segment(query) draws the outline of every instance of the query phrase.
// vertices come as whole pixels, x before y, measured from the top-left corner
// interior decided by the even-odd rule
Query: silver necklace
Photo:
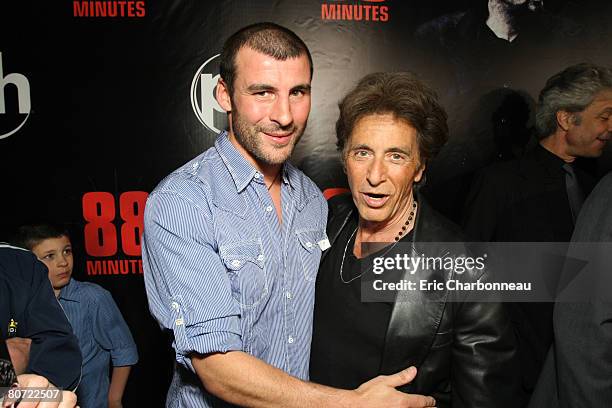
[[[340,273],[340,279],[342,283],[347,284],[352,282],[364,275],[369,269],[347,281],[343,277],[343,267],[348,247],[352,239],[355,235],[357,231],[359,226],[357,226],[349,238],[345,246],[341,262]],[[412,210],[407,220],[398,234],[395,238],[395,242],[380,256],[385,256],[399,241],[401,236],[404,235],[406,230],[414,218],[415,212],[416,214],[417,204],[414,200]]]

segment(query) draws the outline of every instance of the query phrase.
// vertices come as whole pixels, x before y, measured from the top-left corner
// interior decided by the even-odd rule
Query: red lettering
[[[141,247],[140,238],[143,231],[143,225],[144,209],[148,193],[140,191],[132,191],[121,194],[119,202],[120,206],[120,215],[124,222],[121,228],[121,239],[123,252],[129,256],[141,256]]]
[[[366,5],[362,7],[365,9],[366,13],[365,14],[365,20],[368,21],[370,20],[370,9],[373,7],[369,5]]]
[[[95,7],[95,11],[94,16],[99,17],[106,17],[107,15],[107,4],[111,4],[113,3],[108,3],[105,1],[103,2],[99,1],[95,1],[94,3]]]
[[[136,7],[137,11],[136,15],[139,17],[144,17],[145,15],[145,6],[144,1],[140,1],[136,2]]]
[[[87,222],[84,229],[85,247],[87,254],[94,257],[103,257],[112,256],[117,253],[117,231],[113,221],[115,217],[115,204],[113,195],[107,192],[91,192],[84,194],[82,200],[84,218]]]
[[[372,21],[379,21],[379,6],[373,6],[372,9]]]
[[[336,10],[335,5],[332,5],[323,3],[321,9],[322,17],[320,17],[324,20],[332,20],[336,19]]]
[[[87,261],[86,263],[87,275],[90,276],[100,275],[101,273],[101,262],[99,261]]]
[[[86,2],[82,3],[78,1],[73,1],[73,16],[78,17],[84,17],[88,15],[89,14],[89,10],[88,3]]]
[[[389,6],[381,6],[380,9],[380,20],[384,22],[386,22],[389,20],[388,7]]]

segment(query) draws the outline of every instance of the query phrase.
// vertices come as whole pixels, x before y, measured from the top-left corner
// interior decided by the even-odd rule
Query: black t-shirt
[[[379,374],[387,328],[394,303],[383,302],[365,303],[361,301],[361,280],[373,280],[372,266],[373,258],[391,252],[388,247],[366,257],[359,259],[353,255],[353,250],[357,220],[356,215],[347,224],[321,264],[317,278],[316,287],[313,334],[310,364],[310,379],[317,383],[344,389],[353,389]],[[411,233],[404,237],[401,241],[412,240]],[[339,274],[342,266],[342,276]]]

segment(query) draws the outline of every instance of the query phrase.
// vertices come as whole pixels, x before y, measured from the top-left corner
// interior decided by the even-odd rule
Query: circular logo
[[[227,116],[225,111],[221,108],[215,98],[215,91],[219,76],[219,62],[218,58],[221,54],[217,54],[205,61],[197,70],[192,81],[190,92],[191,104],[194,112],[199,121],[208,129],[216,133],[226,130],[228,126]]]
[[[9,114],[3,113],[1,114],[2,120],[2,125],[0,125],[0,140],[8,137],[14,134],[20,130],[24,126],[30,115],[29,111],[25,116],[25,118],[23,114]],[[13,130],[6,130],[11,129]]]

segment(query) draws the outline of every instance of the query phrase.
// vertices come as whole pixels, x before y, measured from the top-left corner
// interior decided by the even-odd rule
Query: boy
[[[98,285],[87,282],[82,282],[72,279],[73,259],[72,245],[67,231],[52,225],[40,224],[23,226],[19,229],[17,241],[22,246],[31,250],[48,268],[48,275],[55,294],[64,309],[78,339],[83,358],[82,377],[77,393],[80,408],[120,407],[123,394],[131,368],[138,360],[136,346],[125,322],[110,293]],[[110,384],[108,377],[110,359],[112,361],[113,369]]]

